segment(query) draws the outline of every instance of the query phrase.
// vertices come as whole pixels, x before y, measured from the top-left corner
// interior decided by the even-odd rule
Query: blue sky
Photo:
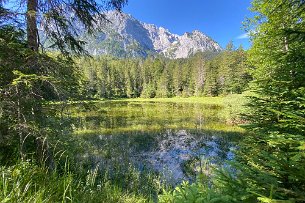
[[[173,33],[181,35],[186,32],[190,32],[194,30],[199,30],[211,37],[223,47],[232,39],[236,48],[241,44],[246,48],[250,47],[249,39],[246,38],[245,33],[242,27],[242,22],[245,21],[246,17],[250,17],[253,15],[249,10],[251,4],[251,0],[129,0],[128,5],[122,10],[126,13],[130,14],[140,21],[153,24],[167,28]]]

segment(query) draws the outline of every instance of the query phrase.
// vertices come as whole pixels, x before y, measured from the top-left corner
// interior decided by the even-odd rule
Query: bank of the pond
[[[187,103],[198,103],[202,104],[219,105],[224,105],[228,102],[233,102],[244,103],[246,98],[247,95],[248,97],[248,93],[243,93],[245,94],[233,94],[221,96],[209,97],[211,96],[199,97],[181,97],[159,98],[102,98],[98,99],[82,100],[78,100],[66,101],[65,103],[69,104],[90,103],[98,103],[110,101],[118,101],[149,102],[156,102]],[[61,104],[64,102],[48,102],[48,104]]]
[[[226,97],[181,97],[163,98],[136,98],[120,99],[116,99],[111,101],[120,101],[139,102],[160,102],[179,103],[197,103],[201,104],[218,105],[223,105],[224,103],[225,98],[229,98],[228,96]],[[233,95],[239,97],[241,96],[239,95]]]
[[[247,101],[247,96],[248,96],[252,93],[246,92],[243,94],[232,94],[224,96],[212,97],[183,97],[161,98],[137,98],[119,99],[112,100],[110,101],[115,101],[138,102],[149,102],[172,103],[192,103],[210,105],[217,105],[222,107],[223,108],[222,112],[224,117],[225,118],[227,123],[235,125],[238,124],[242,124],[246,121],[241,118],[241,114],[246,111],[245,105]]]
[[[104,98],[88,100],[67,101],[63,102],[47,102],[46,105],[63,105],[61,104],[69,105],[73,105],[82,104],[86,105],[95,104],[99,104],[113,102],[124,102],[143,103],[147,102],[158,103],[175,103],[179,104],[180,103],[199,104],[212,105],[216,105],[222,107],[222,113],[223,119],[225,119],[228,124],[236,125],[245,123],[246,121],[241,118],[241,114],[243,114],[246,110],[245,105],[247,102],[247,97],[252,94],[249,92],[245,92],[242,94],[232,94],[223,96],[213,97],[183,97],[161,98],[118,98],[108,99]]]

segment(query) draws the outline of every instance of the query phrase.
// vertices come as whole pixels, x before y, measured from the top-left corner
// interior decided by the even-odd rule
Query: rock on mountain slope
[[[103,32],[98,32],[93,36],[86,35],[83,39],[89,42],[86,46],[86,49],[93,55],[107,54],[122,57],[144,57],[155,54],[162,54],[167,57],[172,58],[185,58],[200,51],[211,51],[216,52],[221,51],[220,45],[201,32],[197,30],[190,33],[186,33],[181,36],[170,33],[167,29],[150,24],[143,23],[134,18],[130,15],[113,11],[106,13],[107,18],[110,22],[103,25]]]

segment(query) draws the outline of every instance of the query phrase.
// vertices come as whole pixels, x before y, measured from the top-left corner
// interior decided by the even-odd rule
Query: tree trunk
[[[38,0],[27,0],[27,17],[26,15],[27,21],[27,35],[28,47],[34,51],[37,52],[38,50],[38,38],[37,19],[37,12]]]
[[[24,146],[23,147],[24,139],[24,134],[22,128],[21,130],[22,121],[21,116],[22,118],[21,113],[20,97],[19,93],[18,84],[16,87],[17,99],[18,97],[17,102],[17,109],[18,125],[19,142],[20,157],[22,161],[25,159]]]
[[[26,17],[27,31],[27,39],[28,47],[34,51],[34,52],[38,52],[39,44],[37,22],[38,0],[27,0],[27,13]],[[54,170],[55,166],[55,164],[51,150],[49,146],[46,137],[44,140],[41,136],[36,138],[37,156],[37,160],[43,165],[47,167],[50,171]],[[34,55],[35,56],[30,59],[31,60],[32,68],[36,69],[39,68],[37,64],[37,57]],[[33,110],[32,112],[33,116],[35,114]]]

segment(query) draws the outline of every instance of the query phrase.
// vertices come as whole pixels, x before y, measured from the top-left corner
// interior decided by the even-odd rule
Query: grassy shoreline
[[[136,102],[153,102],[178,103],[197,103],[201,104],[218,105],[222,105],[225,97],[186,97],[188,98],[182,97],[173,97],[171,98],[131,98],[125,99],[109,100],[112,101],[117,101]]]
[[[217,105],[224,105],[226,101],[232,101],[237,99],[244,100],[246,95],[242,94],[231,94],[231,95],[212,97],[208,96],[202,97],[181,97],[161,98],[140,98],[142,97],[136,98],[116,98],[106,99],[106,98],[87,100],[80,100],[64,101],[68,104],[89,103],[111,102],[152,102],[181,103],[196,103],[200,104]],[[48,104],[59,104],[63,103],[62,101],[59,101],[55,102],[48,102]]]

